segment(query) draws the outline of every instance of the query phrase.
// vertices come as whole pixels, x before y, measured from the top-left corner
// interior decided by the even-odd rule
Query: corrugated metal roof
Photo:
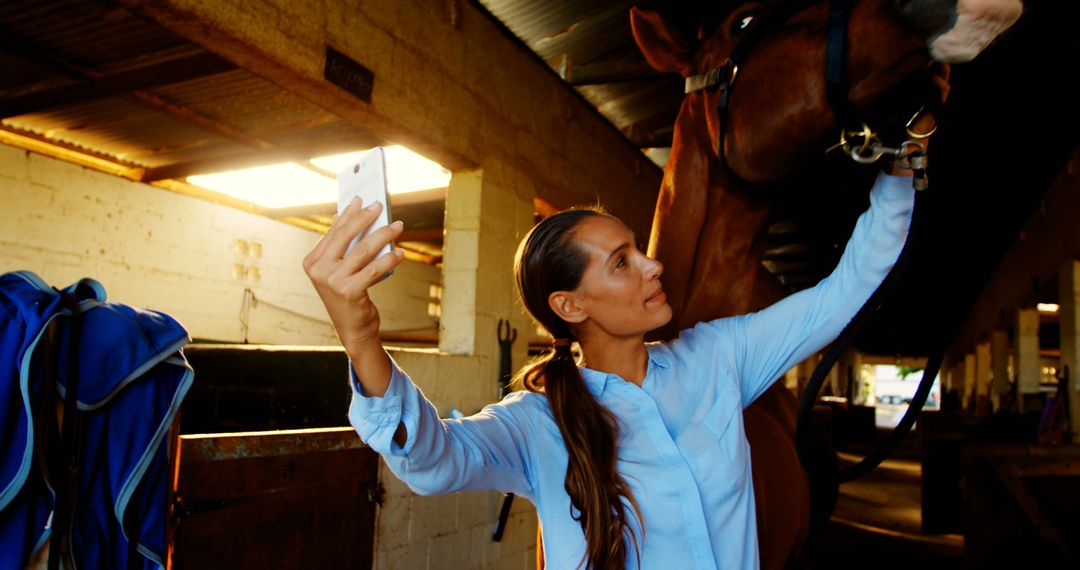
[[[368,147],[377,139],[355,126],[264,79],[210,57],[203,49],[125,10],[86,0],[14,0],[0,3],[0,64],[6,72],[0,77],[0,104],[29,95],[47,94],[60,89],[84,89],[98,79],[146,69],[149,79],[162,66],[181,61],[196,62],[192,77],[163,86],[136,89],[126,94],[55,105],[2,119],[3,128],[131,166],[146,167],[189,165],[197,170],[202,162],[220,163],[222,159],[270,149],[310,149],[311,156]],[[209,66],[200,75],[198,64]]]
[[[159,166],[177,160],[189,160],[201,153],[219,152],[234,143],[180,120],[120,98],[110,98],[3,120],[3,125],[17,131],[37,134],[45,139],[69,146],[90,150],[100,155],[113,157],[125,164],[144,167]]]
[[[680,78],[660,76],[649,68],[633,39],[629,17],[630,8],[636,3],[625,0],[601,0],[589,2],[538,2],[534,0],[478,0],[484,7],[571,85],[615,126],[627,134],[660,140],[662,144],[668,144],[672,125],[682,96],[682,85]],[[610,70],[601,78],[595,78],[598,70]]]
[[[0,21],[5,35],[72,63],[106,72],[111,71],[110,67],[138,61],[138,56],[166,53],[175,48],[191,44],[167,31],[152,25],[122,9],[106,7],[104,3],[88,2],[84,0],[8,0],[0,4]]]
[[[156,89],[153,92],[180,106],[194,110],[211,119],[228,122],[230,126],[252,134],[265,135],[279,134],[306,127],[340,120],[334,115],[263,79],[242,69]]]

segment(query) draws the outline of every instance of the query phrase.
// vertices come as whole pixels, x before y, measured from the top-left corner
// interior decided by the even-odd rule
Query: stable
[[[20,544],[14,565],[112,567],[143,563],[165,567],[534,568],[546,565],[536,509],[525,499],[495,492],[419,496],[348,426],[349,364],[329,316],[301,264],[338,214],[336,176],[373,148],[385,147],[391,217],[405,223],[402,264],[370,293],[380,310],[382,344],[445,418],[468,417],[505,396],[507,377],[554,340],[529,318],[514,289],[514,255],[520,241],[538,222],[570,206],[599,204],[623,221],[668,268],[662,279],[677,318],[649,340],[667,340],[698,321],[756,311],[790,294],[811,290],[836,267],[880,167],[854,164],[926,111],[907,105],[930,54],[884,66],[904,79],[860,92],[867,38],[931,33],[877,18],[886,2],[851,1],[840,96],[826,89],[826,3],[728,2],[716,7],[653,6],[646,3],[483,0],[289,2],[18,0],[0,6],[0,65],[0,274],[17,271],[44,296],[57,295],[57,330],[32,341],[26,368],[9,370],[11,411],[1,421],[27,443],[0,484],[0,522],[7,524],[33,478],[57,476],[29,459],[50,456],[17,426],[46,426],[60,441],[99,407],[74,402],[41,421],[42,402],[63,402],[67,381],[43,376],[60,394],[21,388],[39,367],[35,349],[69,337],[77,315],[113,301],[174,320],[192,340],[153,359],[190,371],[149,441],[122,494],[156,505],[160,514],[137,521],[136,508],[117,510],[115,544],[91,548],[78,524],[36,528],[26,540],[6,531],[1,544]],[[760,404],[773,412],[747,411],[762,568],[922,563],[1076,563],[1080,420],[1080,266],[1076,86],[1038,63],[1049,53],[1080,55],[1071,28],[1077,9],[1030,1],[1023,15],[977,58],[951,68],[951,92],[931,110],[940,119],[905,271],[846,346],[821,351],[788,368]],[[78,517],[91,503],[72,480],[71,490],[41,491],[39,517]],[[816,30],[812,64],[789,58],[803,29]],[[796,445],[796,428],[814,437],[812,459]],[[124,375],[110,395],[146,381]],[[1014,88],[1002,92],[1000,69],[1009,69]],[[816,112],[775,118],[794,106]],[[1007,138],[997,117],[1010,108]],[[862,132],[840,124],[857,115]]]

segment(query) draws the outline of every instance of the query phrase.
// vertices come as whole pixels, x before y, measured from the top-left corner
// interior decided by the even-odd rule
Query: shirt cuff
[[[385,394],[381,397],[365,395],[350,361],[349,365],[350,385],[352,389],[352,397],[348,413],[349,421],[364,442],[377,453],[398,456],[407,455],[415,440],[418,414],[416,408],[417,389],[409,377],[401,369],[390,356],[391,370],[391,378]],[[397,427],[401,422],[405,424],[407,435],[405,445],[400,447],[393,441]]]
[[[878,176],[871,193],[877,200],[885,202],[903,201],[910,202],[915,191],[913,185],[913,176],[909,175],[892,175],[882,172]]]

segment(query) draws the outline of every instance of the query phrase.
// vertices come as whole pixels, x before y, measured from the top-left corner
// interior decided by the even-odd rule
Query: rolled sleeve
[[[348,413],[349,421],[365,443],[373,450],[383,455],[406,456],[415,442],[419,413],[417,407],[418,396],[416,387],[394,360],[390,357],[392,371],[389,385],[385,394],[381,397],[364,395],[362,387],[350,361],[349,370],[352,395]],[[405,424],[407,436],[404,446],[398,446],[394,439],[394,435],[400,423]]]

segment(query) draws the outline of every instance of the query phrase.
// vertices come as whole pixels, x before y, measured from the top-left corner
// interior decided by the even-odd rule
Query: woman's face
[[[667,323],[672,318],[672,311],[659,279],[664,267],[660,262],[645,255],[638,246],[634,233],[617,218],[601,215],[584,218],[573,231],[572,240],[589,259],[578,288],[573,292],[578,305],[592,323],[613,337],[640,336]]]

